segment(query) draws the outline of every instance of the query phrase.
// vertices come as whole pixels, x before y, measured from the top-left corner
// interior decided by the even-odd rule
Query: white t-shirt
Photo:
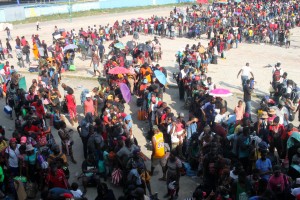
[[[288,109],[284,106],[283,107],[281,110],[277,107],[275,107],[277,106],[273,107],[276,111],[276,116],[278,116],[280,120],[279,119],[279,124],[284,124],[282,125],[287,126],[289,122],[290,121],[288,121],[284,118],[284,114],[290,115],[289,114],[289,113]]]
[[[250,77],[251,74],[249,73],[252,72],[251,68],[246,66],[243,66],[242,68],[242,72],[241,76],[245,76]]]
[[[18,157],[20,154],[19,150],[20,144],[17,144],[16,149],[14,150],[10,148],[10,147],[5,150],[6,151],[4,152],[9,154],[9,160],[8,158],[9,165],[10,167],[17,168],[19,166],[18,163]]]
[[[75,198],[81,198],[83,194],[81,190],[79,189],[75,190],[77,191],[71,190],[70,190],[72,194]]]
[[[292,189],[291,195],[292,194],[294,196],[298,196],[300,193],[300,188],[296,188]]]

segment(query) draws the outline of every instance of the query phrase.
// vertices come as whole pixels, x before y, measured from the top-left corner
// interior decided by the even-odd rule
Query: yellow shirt
[[[154,158],[160,158],[164,157],[165,153],[164,146],[164,140],[163,135],[160,131],[158,134],[156,134],[153,136],[155,141],[155,151]]]
[[[7,142],[3,140],[0,144],[0,152],[4,151],[8,146]]]
[[[253,36],[253,30],[250,29],[249,32],[249,36]]]

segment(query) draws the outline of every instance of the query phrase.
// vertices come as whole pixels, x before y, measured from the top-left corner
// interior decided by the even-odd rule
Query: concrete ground
[[[238,101],[242,99],[241,82],[236,76],[240,68],[248,61],[253,70],[257,84],[255,93],[261,95],[268,94],[269,84],[271,77],[271,68],[267,67],[270,63],[272,65],[281,60],[283,70],[288,72],[288,77],[299,83],[299,72],[298,63],[300,55],[300,28],[292,29],[292,34],[291,48],[287,49],[276,46],[251,44],[240,44],[238,49],[233,49],[227,52],[227,60],[218,59],[218,65],[209,65],[208,74],[218,86],[229,89],[235,94],[227,99],[229,111],[231,113]],[[97,16],[86,17],[75,19],[70,23],[65,20],[60,20],[48,22],[43,22],[40,24],[42,29],[37,32],[34,24],[17,25],[12,32],[12,37],[21,36],[25,36],[29,42],[32,34],[39,34],[41,40],[45,40],[48,45],[52,40],[52,34],[55,25],[66,30],[75,29],[76,31],[82,27],[86,29],[88,25],[93,26],[94,24],[99,25],[111,24],[116,20],[128,19],[140,17],[146,18],[154,14],[160,16],[168,16],[169,12],[172,8],[160,8],[140,11],[139,10],[125,13],[120,13]],[[77,68],[77,72],[66,72],[63,76],[63,82],[75,89],[76,102],[80,102],[79,97],[83,88],[91,89],[99,84],[95,79],[91,79],[92,75],[92,68],[89,67],[90,60],[82,61],[80,55],[76,55],[75,62]],[[193,40],[185,38],[177,38],[174,40],[163,38],[159,39],[162,45],[163,57],[160,64],[166,68],[170,78],[172,73],[179,70],[175,65],[175,55],[178,49],[185,47],[186,44],[196,44],[200,41],[205,46],[208,42],[203,35],[201,40]],[[148,157],[152,153],[145,148],[147,142],[144,136],[148,126],[146,122],[137,120],[137,109],[134,98],[125,108],[126,113],[132,114],[134,125],[133,129],[142,150]],[[83,160],[82,143],[76,131],[73,137],[75,142],[74,149],[77,165],[70,163],[70,167],[71,175],[70,182],[77,181],[77,177],[81,172],[81,163]],[[192,192],[199,182],[199,178],[193,178],[185,176],[181,178],[179,199],[190,197]],[[164,98],[175,112],[184,112],[187,117],[187,112],[183,107],[183,102],[179,101],[178,93],[177,89],[172,88],[167,90]],[[166,184],[157,180],[162,174],[161,169],[158,169],[151,180],[152,190],[159,193],[161,199],[166,192]],[[14,126],[13,122],[6,117],[3,112],[0,112],[0,124],[5,126],[8,131],[7,136],[10,137]],[[31,79],[36,78],[36,74],[27,73],[24,69],[18,70],[26,76],[27,84],[29,86]],[[94,199],[97,191],[93,188],[89,188],[87,194],[88,199]],[[122,194],[122,188],[108,184],[114,191],[118,198]],[[139,40],[143,42],[153,38],[153,36],[146,36],[142,35]],[[253,98],[253,106],[258,107],[259,99]],[[58,143],[60,141],[57,133],[54,129],[53,133]],[[4,41],[7,32],[2,32],[0,39]],[[81,106],[78,106],[78,114],[83,117]],[[131,37],[121,38],[122,42],[126,43]],[[16,66],[16,58],[8,60]],[[169,79],[169,84],[175,84],[174,80]],[[4,101],[0,100],[0,106],[4,107]],[[15,46],[14,40],[11,46]],[[104,44],[108,46],[108,42]],[[71,129],[72,127],[68,124]]]

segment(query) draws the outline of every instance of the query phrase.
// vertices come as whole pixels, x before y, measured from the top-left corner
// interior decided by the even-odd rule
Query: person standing
[[[105,48],[103,44],[103,42],[100,42],[99,46],[98,44],[98,52],[100,59],[101,64],[103,61],[104,54],[105,52]]]
[[[98,68],[100,63],[100,59],[98,55],[97,56],[96,52],[93,52],[92,59],[90,64],[90,68],[93,63],[94,75],[95,77],[97,74],[98,71],[100,77],[101,74]]]
[[[78,125],[77,130],[81,138],[83,145],[84,157],[86,160],[87,156],[87,146],[89,135],[89,130],[91,125],[92,127],[93,123],[93,118],[92,113],[88,112],[87,114],[86,112],[85,118],[81,121],[79,127]]]
[[[26,66],[24,64],[23,53],[20,47],[18,46],[17,45],[16,52],[16,56],[18,60],[18,65],[20,68],[24,68]]]
[[[70,118],[70,122],[72,126],[74,126],[74,122],[77,123],[78,121],[76,109],[76,104],[75,95],[74,97],[73,93],[67,92],[67,95],[65,97],[65,101],[66,101],[69,114]]]
[[[1,40],[0,41],[0,58],[1,60],[5,60],[4,50]]]
[[[36,24],[37,32],[40,28],[41,30],[40,26],[39,21],[37,21]]]
[[[242,86],[246,85],[245,84],[246,80],[250,79],[249,76],[250,78],[250,74],[254,80],[254,74],[253,76],[252,69],[250,67],[249,63],[246,63],[246,66],[243,66],[242,68],[239,72],[237,76],[238,79],[238,77],[241,73]]]
[[[58,130],[58,134],[61,140],[62,150],[62,151],[65,155],[69,155],[71,157],[71,161],[75,164],[77,163],[75,159],[74,158],[72,147],[74,143],[71,137],[71,135],[73,131],[72,129],[67,130],[66,127],[66,123],[63,121],[61,121],[60,124],[60,129]]]
[[[25,55],[26,56],[25,60],[27,64],[30,64],[30,47],[28,42],[26,41],[25,45],[23,47],[22,51]]]
[[[184,86],[184,80],[187,75],[189,72],[189,65],[187,62],[184,67],[185,68],[181,70],[178,76],[179,76],[178,80],[180,81],[178,82],[179,88],[179,94],[180,100],[184,100],[184,93],[185,95]]]
[[[243,86],[244,96],[244,101],[246,106],[245,108],[245,112],[249,114],[249,118],[252,122],[251,115],[251,96],[253,92],[253,88],[250,87],[250,80],[246,80],[246,84]]]
[[[165,157],[164,140],[163,134],[159,129],[157,125],[154,125],[152,129],[153,129],[154,134],[152,138],[152,147],[151,164],[151,170],[150,175],[152,176],[154,172],[155,167],[160,163],[163,167],[164,165],[161,163],[164,161]],[[164,168],[163,171],[165,172]]]
[[[11,45],[8,38],[7,40],[6,38],[6,44],[8,56],[8,58],[13,58],[12,53],[12,49]]]
[[[168,193],[164,196],[166,197],[171,196],[171,200],[175,196],[175,199],[179,198],[178,197],[179,187],[180,173],[180,169],[182,168],[182,163],[179,158],[176,157],[176,151],[175,149],[171,151],[169,158],[168,158],[166,167],[167,181]],[[169,188],[169,184],[173,184],[171,183],[175,181],[175,186],[174,190],[172,190]],[[175,195],[174,194],[175,192]]]

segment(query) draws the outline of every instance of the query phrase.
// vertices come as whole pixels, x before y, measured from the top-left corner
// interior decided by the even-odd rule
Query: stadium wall
[[[70,7],[69,5],[42,4],[42,5],[21,6],[17,6],[4,8],[0,8],[0,22],[8,22],[22,20],[32,17],[36,17],[45,15],[62,14],[69,13]],[[97,2],[90,2],[74,4],[72,6],[72,12],[77,12],[90,10],[95,9],[108,9],[125,7],[129,7],[159,5],[178,3],[189,2],[193,2],[196,0],[101,0]]]

